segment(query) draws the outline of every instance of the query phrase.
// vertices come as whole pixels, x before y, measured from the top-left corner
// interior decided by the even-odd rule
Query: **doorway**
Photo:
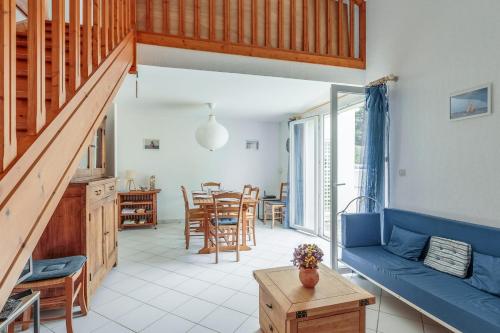
[[[325,184],[323,188],[330,188],[329,197],[324,199],[325,203],[330,202],[330,212],[329,219],[325,219],[323,223],[329,226],[332,264],[332,268],[339,269],[338,259],[341,253],[340,241],[342,237],[338,212],[344,210],[351,201],[359,195],[361,183],[363,144],[363,138],[365,110],[365,91],[364,87],[343,86],[333,85],[331,91],[331,111],[329,115],[330,121],[330,141],[330,159],[329,170],[325,170],[324,174],[330,172],[330,178],[324,177]],[[347,211],[353,212],[357,209],[353,203]]]

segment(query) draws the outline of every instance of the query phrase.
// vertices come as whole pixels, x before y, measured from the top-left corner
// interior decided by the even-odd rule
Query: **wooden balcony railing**
[[[225,53],[331,65],[365,69],[366,4],[364,0],[184,0],[137,0],[137,38],[140,43]]]
[[[25,20],[16,19],[16,0],[0,0],[0,227],[0,309],[14,285],[26,261],[37,242],[76,168],[82,151],[89,144],[93,132],[99,124],[126,74],[135,68],[135,1],[128,0],[18,0],[18,13],[27,13]]]

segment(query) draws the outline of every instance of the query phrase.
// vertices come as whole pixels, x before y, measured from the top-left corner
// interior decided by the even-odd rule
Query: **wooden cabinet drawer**
[[[112,182],[104,184],[104,191],[105,195],[107,195],[114,194],[116,191],[116,186],[115,182]]]
[[[285,333],[284,331],[280,331],[274,324],[267,315],[266,312],[262,306],[260,306],[259,311],[259,322],[261,329],[264,333]]]
[[[259,305],[274,324],[281,332],[285,332],[286,320],[286,313],[272,297],[262,288],[260,288],[259,293]]]
[[[360,311],[355,311],[321,318],[302,321],[298,322],[298,333],[328,333],[332,332],[341,333],[360,333]]]
[[[100,200],[106,196],[105,193],[105,189],[104,185],[96,185],[88,188],[88,198],[90,202],[94,202]]]

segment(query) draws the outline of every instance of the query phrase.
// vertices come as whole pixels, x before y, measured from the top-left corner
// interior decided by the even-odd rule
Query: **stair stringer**
[[[84,85],[80,87],[74,97],[65,104],[57,116],[38,136],[33,144],[0,177],[0,308],[2,307],[14,286],[25,264],[37,243],[79,164],[80,156],[90,143],[93,134],[103,119],[107,110],[117,93],[133,62],[134,37],[132,31],[125,38],[103,62]]]

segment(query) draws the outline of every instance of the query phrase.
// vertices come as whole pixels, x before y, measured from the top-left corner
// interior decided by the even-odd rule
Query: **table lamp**
[[[128,191],[136,190],[135,180],[136,176],[136,172],[133,170],[126,170],[125,173],[125,178],[127,179],[127,183]]]

